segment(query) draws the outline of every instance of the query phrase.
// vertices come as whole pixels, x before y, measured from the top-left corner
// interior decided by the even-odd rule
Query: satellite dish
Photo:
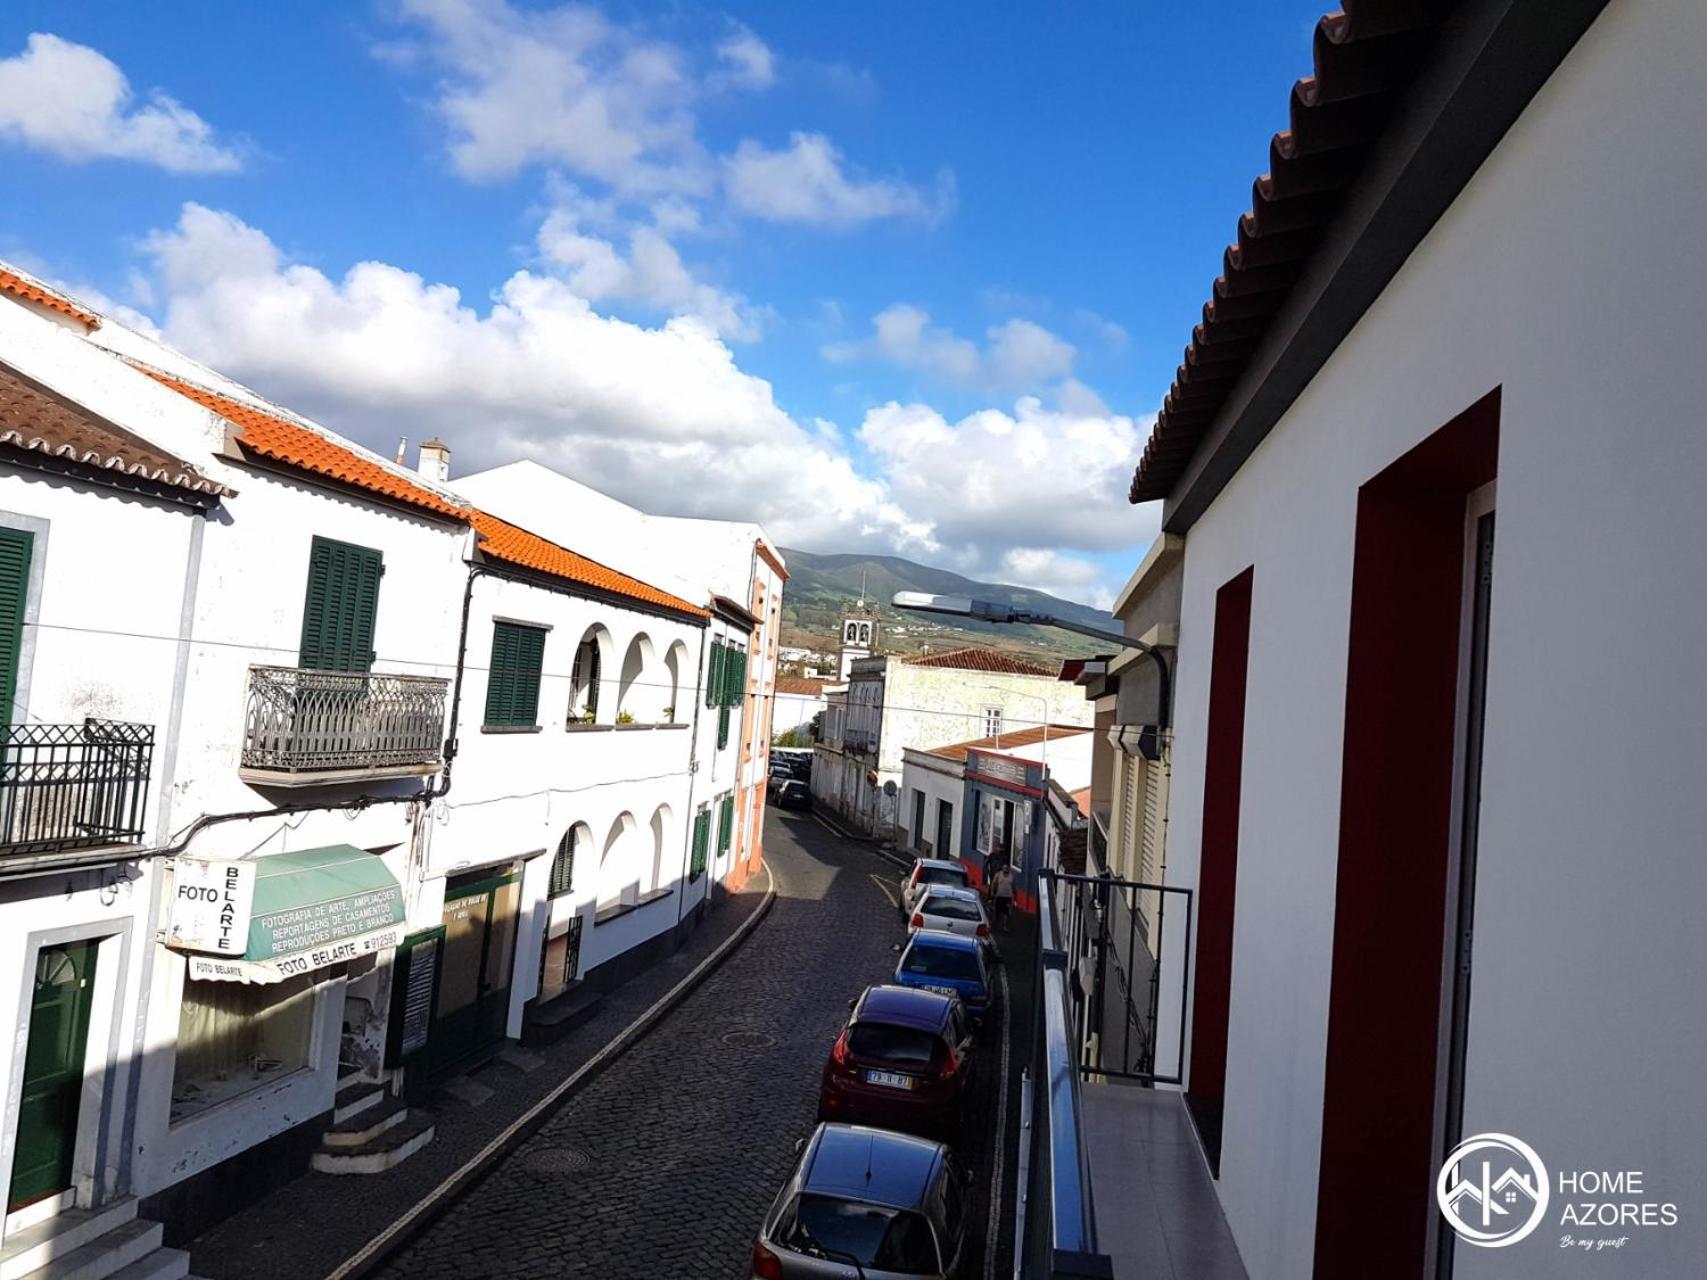
[[[893,797],[897,794],[898,788],[895,780],[886,780],[883,784],[883,791],[886,796]]]

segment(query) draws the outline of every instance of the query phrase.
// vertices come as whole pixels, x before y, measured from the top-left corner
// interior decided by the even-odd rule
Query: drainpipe
[[[694,712],[690,730],[690,749],[688,794],[684,825],[684,887],[678,899],[678,931],[685,914],[686,882],[686,871],[690,861],[694,814],[694,796],[697,777],[698,756],[697,752],[702,693],[696,679],[693,690]],[[704,669],[706,641],[710,626],[709,622],[701,631],[699,656],[696,662],[696,678]],[[714,877],[711,872],[711,858],[708,846],[705,899],[709,907],[711,902]]]

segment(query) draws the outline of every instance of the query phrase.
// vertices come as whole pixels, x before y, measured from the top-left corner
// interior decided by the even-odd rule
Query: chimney
[[[449,479],[451,449],[442,441],[435,437],[420,444],[417,469],[420,474],[429,479],[442,482]]]
[[[396,464],[400,466],[406,465],[406,456],[407,436],[400,436],[399,444],[397,450],[395,460]]]

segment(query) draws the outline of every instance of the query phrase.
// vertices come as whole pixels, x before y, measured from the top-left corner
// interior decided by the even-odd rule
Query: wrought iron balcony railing
[[[0,726],[0,857],[26,856],[140,843],[143,839],[154,742],[154,726],[88,718],[80,724],[29,724]]]
[[[444,678],[266,666],[250,667],[242,767],[251,780],[300,784],[354,777],[430,773],[442,763],[443,727],[450,682]]]

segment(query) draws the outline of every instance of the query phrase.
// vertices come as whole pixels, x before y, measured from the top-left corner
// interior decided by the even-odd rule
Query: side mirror
[[[803,1152],[807,1141],[804,1137],[796,1140],[793,1149],[797,1155]]]
[[[858,1002],[858,997],[853,997],[848,1000],[847,1005],[850,1012],[854,1010]]]

